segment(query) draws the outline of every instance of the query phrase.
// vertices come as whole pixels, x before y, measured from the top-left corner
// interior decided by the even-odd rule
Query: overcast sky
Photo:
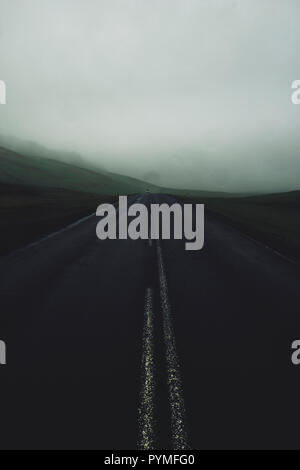
[[[291,82],[300,78],[300,0],[0,0],[0,78],[7,84],[7,105],[0,108],[0,132],[35,141],[49,147],[80,152],[86,158],[113,170],[141,177],[146,175],[163,184],[203,189],[273,191],[300,188],[300,106],[291,104]]]

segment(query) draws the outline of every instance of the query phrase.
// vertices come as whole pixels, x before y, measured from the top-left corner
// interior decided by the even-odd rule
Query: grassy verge
[[[0,256],[7,254],[15,249],[20,248],[70,224],[83,217],[96,211],[97,206],[103,202],[112,201],[115,197],[103,196],[60,189],[45,188],[6,184],[0,184]]]
[[[203,201],[206,205],[207,209],[227,220],[242,231],[259,240],[285,255],[296,260],[300,261],[300,191],[262,196],[223,199],[221,198],[214,198]]]
[[[184,198],[183,202],[204,203],[206,206],[206,210],[220,217],[245,233],[262,242],[292,259],[300,261],[300,191],[293,191],[293,192],[274,194],[261,196],[222,198]]]

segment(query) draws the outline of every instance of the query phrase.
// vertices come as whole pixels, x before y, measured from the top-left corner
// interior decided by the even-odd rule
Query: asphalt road
[[[166,449],[177,448],[209,449],[216,448],[300,448],[299,430],[300,412],[300,368],[291,364],[291,342],[300,338],[300,311],[299,266],[290,262],[211,215],[205,214],[205,247],[200,251],[185,252],[183,240],[163,240],[158,243],[141,240],[98,240],[96,236],[97,217],[91,216],[66,230],[0,260],[0,338],[7,344],[7,366],[0,366],[0,400],[1,406],[0,449],[129,449],[153,447]],[[174,202],[173,197],[148,195],[130,197],[130,202]]]

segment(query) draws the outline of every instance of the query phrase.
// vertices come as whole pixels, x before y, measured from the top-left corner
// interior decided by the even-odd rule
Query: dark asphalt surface
[[[157,447],[170,448],[169,416],[159,300],[159,282],[155,245],[150,249],[148,241],[117,240],[99,241],[96,237],[97,218],[92,216],[81,223],[0,261],[0,338],[7,343],[7,365],[0,368],[0,399],[1,405],[0,448],[67,449],[135,449],[137,445],[142,341],[145,289],[150,286],[155,290],[155,342],[157,366]],[[211,215],[206,214],[205,245],[202,251],[184,251],[184,241],[161,241],[181,374],[191,447],[195,449],[225,448],[300,448],[298,425],[300,421],[300,368],[291,365],[291,342],[300,338],[300,268]],[[131,196],[130,202],[175,202],[166,196]]]

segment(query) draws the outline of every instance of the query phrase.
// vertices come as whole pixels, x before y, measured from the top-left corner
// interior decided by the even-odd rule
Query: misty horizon
[[[72,163],[75,154],[85,167],[95,167],[149,181],[160,186],[204,190],[238,192],[276,192],[300,189],[300,156],[299,129],[300,107],[291,103],[291,83],[300,77],[300,59],[297,49],[300,39],[299,17],[300,5],[296,0],[260,0],[228,1],[136,0],[54,0],[50,3],[29,0],[21,3],[14,0],[0,0],[0,79],[5,81],[7,89],[7,104],[1,107],[0,142],[9,143],[21,150],[36,144]]]

